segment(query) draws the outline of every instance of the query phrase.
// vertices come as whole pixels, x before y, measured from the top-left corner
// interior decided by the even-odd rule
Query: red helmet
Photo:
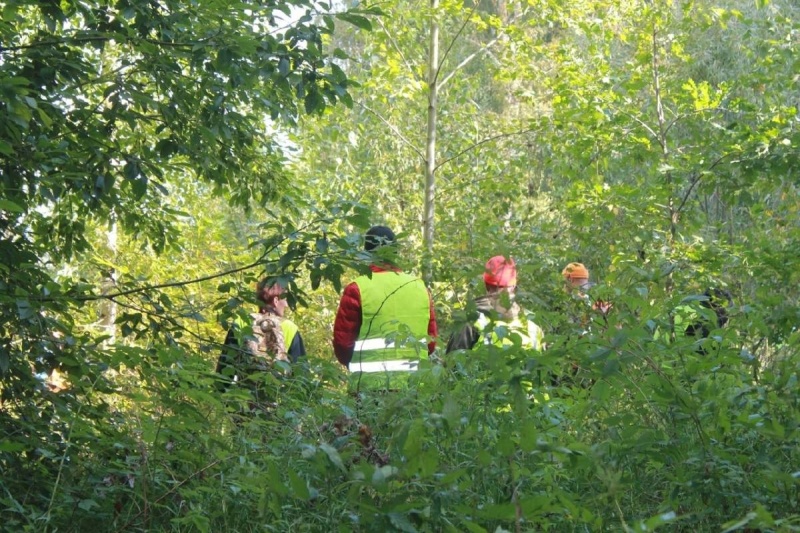
[[[503,256],[494,256],[486,264],[486,269],[484,275],[484,281],[487,287],[493,287],[504,288],[516,286],[517,279],[515,263],[511,258],[507,259]]]

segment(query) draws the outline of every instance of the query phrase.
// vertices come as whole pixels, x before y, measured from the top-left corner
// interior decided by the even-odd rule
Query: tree
[[[0,273],[0,421],[5,437],[0,457],[7,479],[25,479],[41,468],[41,484],[14,505],[48,525],[67,458],[83,445],[103,447],[102,438],[118,429],[103,429],[112,412],[105,396],[114,386],[106,369],[141,363],[149,366],[146,353],[128,339],[109,345],[108,338],[85,326],[96,314],[90,303],[124,293],[143,295],[139,312],[128,310],[118,317],[127,338],[136,333],[144,341],[158,344],[169,358],[184,357],[173,329],[182,326],[171,315],[182,316],[166,294],[107,283],[116,258],[97,261],[106,283],[84,264],[71,276],[72,260],[85,260],[93,250],[103,255],[92,234],[105,227],[133,238],[147,252],[161,253],[177,241],[180,221],[189,215],[181,210],[186,185],[200,182],[243,210],[276,199],[287,184],[284,150],[277,128],[295,123],[301,112],[315,113],[348,98],[349,81],[323,50],[323,37],[334,29],[334,16],[326,4],[311,1],[192,3],[173,1],[12,2],[4,2],[0,33]],[[72,388],[58,395],[46,390],[42,377],[57,367],[69,373]],[[5,493],[23,494],[8,484]]]
[[[372,205],[390,221],[394,220],[415,239],[417,230],[424,249],[419,255],[425,278],[434,280],[434,270],[448,266],[437,257],[451,250],[446,243],[440,250],[433,233],[438,218],[437,211],[449,213],[451,205],[464,217],[472,209],[485,209],[485,203],[473,194],[478,188],[468,184],[483,181],[480,168],[471,168],[470,157],[479,152],[487,152],[511,137],[524,135],[527,131],[519,122],[502,114],[507,99],[494,93],[505,94],[505,86],[495,78],[499,70],[497,57],[506,53],[532,15],[532,9],[521,4],[496,6],[492,3],[446,2],[421,10],[405,4],[383,6],[386,16],[376,19],[375,38],[362,42],[345,35],[337,35],[338,42],[353,58],[342,65],[363,87],[355,93],[356,107],[335,124],[325,123],[317,136],[302,141],[315,175],[330,167],[320,163],[336,155],[337,176],[318,178],[322,182],[360,180],[353,173],[364,174],[364,186],[356,189],[354,196]],[[318,150],[320,146],[344,135],[349,140],[347,145]],[[523,183],[516,191],[508,179],[509,196],[520,196],[528,186]],[[525,166],[516,155],[514,165]],[[346,159],[340,156],[342,150],[350,155]],[[408,213],[415,213],[412,225]]]

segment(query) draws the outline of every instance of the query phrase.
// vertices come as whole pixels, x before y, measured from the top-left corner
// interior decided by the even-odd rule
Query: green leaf
[[[754,520],[758,515],[754,512],[750,512],[741,519],[739,520],[730,521],[722,525],[722,528],[724,528],[721,533],[731,533],[740,529]]]
[[[311,114],[316,111],[320,113],[325,110],[325,102],[320,92],[313,88],[305,95],[304,104],[306,113]]]
[[[290,63],[288,57],[280,57],[278,64],[278,72],[280,76],[285,78],[289,73],[290,67]]]
[[[505,504],[495,504],[487,505],[478,511],[478,513],[481,517],[494,520],[504,520],[513,519],[516,514],[516,509],[514,505],[510,503]]]
[[[281,480],[282,478],[281,474],[274,462],[268,461],[265,474],[262,478],[265,482],[268,489],[275,494],[281,497],[288,495],[289,490]]]
[[[366,17],[349,13],[341,13],[336,15],[337,19],[343,20],[352,24],[360,28],[368,31],[372,31],[372,25],[370,21]]]
[[[15,153],[14,152],[12,145],[5,141],[1,139],[0,140],[0,154],[2,154],[7,156],[11,156]]]
[[[403,446],[403,453],[408,457],[415,457],[422,449],[423,439],[425,431],[424,424],[421,420],[414,420],[409,431]]]
[[[398,474],[399,470],[395,467],[390,465],[386,465],[375,469],[371,481],[373,485],[379,485],[383,484],[386,480]]]
[[[319,444],[319,449],[323,450],[326,454],[332,463],[344,473],[348,471],[347,470],[344,464],[340,455],[336,449],[330,445],[326,443]]]
[[[124,177],[129,180],[134,181],[138,179],[141,171],[140,166],[136,161],[132,160],[128,160],[123,169]]]
[[[85,500],[81,500],[78,504],[78,507],[84,510],[89,511],[94,507],[99,507],[99,504],[95,501],[91,499],[83,499]]]
[[[407,533],[415,533],[418,531],[416,529],[410,521],[405,513],[388,513],[388,517],[392,525],[400,531]]]
[[[9,200],[5,199],[0,199],[0,210],[16,213],[23,213],[25,208]]]
[[[322,277],[322,273],[318,269],[314,269],[309,272],[309,276],[312,290],[317,290],[321,283]]]
[[[26,446],[23,444],[18,442],[4,441],[0,441],[0,452],[17,452],[25,450]]]
[[[23,320],[27,319],[33,316],[35,313],[29,301],[20,299],[16,301],[17,309],[19,318]]]
[[[589,359],[593,361],[600,361],[604,360],[610,356],[614,351],[610,348],[601,346],[594,351],[589,355]]]
[[[289,484],[296,497],[304,501],[308,501],[310,498],[310,493],[306,481],[301,477],[298,474],[294,469],[288,469]]]
[[[474,533],[487,533],[487,530],[481,526],[469,520],[463,520],[459,523],[466,528],[469,532]]]

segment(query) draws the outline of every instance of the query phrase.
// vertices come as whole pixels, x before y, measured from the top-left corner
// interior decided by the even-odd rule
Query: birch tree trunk
[[[101,305],[100,319],[102,328],[108,336],[105,345],[110,346],[116,343],[116,332],[117,304],[112,300],[106,300]],[[116,262],[118,249],[117,236],[117,222],[113,217],[107,233],[107,245],[111,255],[112,261]],[[103,294],[112,293],[116,286],[117,270],[110,266],[109,269],[103,273],[103,280],[101,284]]]
[[[428,68],[428,101],[426,146],[425,157],[425,191],[423,237],[425,252],[423,275],[426,282],[430,283],[433,278],[433,254],[435,211],[435,203],[436,137],[438,105],[439,30],[437,18],[437,13],[439,6],[439,0],[431,0],[431,15],[430,38]]]

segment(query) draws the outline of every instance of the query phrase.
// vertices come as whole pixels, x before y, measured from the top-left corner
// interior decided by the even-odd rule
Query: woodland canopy
[[[422,532],[623,531],[800,531],[800,6],[793,0],[493,0],[361,1],[0,0],[0,531],[389,531]],[[399,236],[402,267],[423,277],[433,295],[440,333],[437,350],[399,393],[353,395],[331,349],[331,328],[342,286],[367,270],[362,235],[372,224],[390,225]],[[275,401],[269,411],[240,416],[252,398],[243,386],[220,392],[215,366],[228,326],[254,309],[254,284],[266,276],[284,286],[309,354],[286,374],[262,376]],[[494,255],[512,256],[518,267],[517,299],[543,329],[547,350],[533,352],[516,343],[499,356],[487,346],[445,354],[448,335],[476,317],[472,298],[483,294],[484,262]],[[573,260],[586,264],[595,283],[590,296],[614,305],[579,332],[568,318],[561,269]],[[730,296],[725,327],[711,327],[701,350],[675,326],[681,308],[704,314],[710,289]]]

